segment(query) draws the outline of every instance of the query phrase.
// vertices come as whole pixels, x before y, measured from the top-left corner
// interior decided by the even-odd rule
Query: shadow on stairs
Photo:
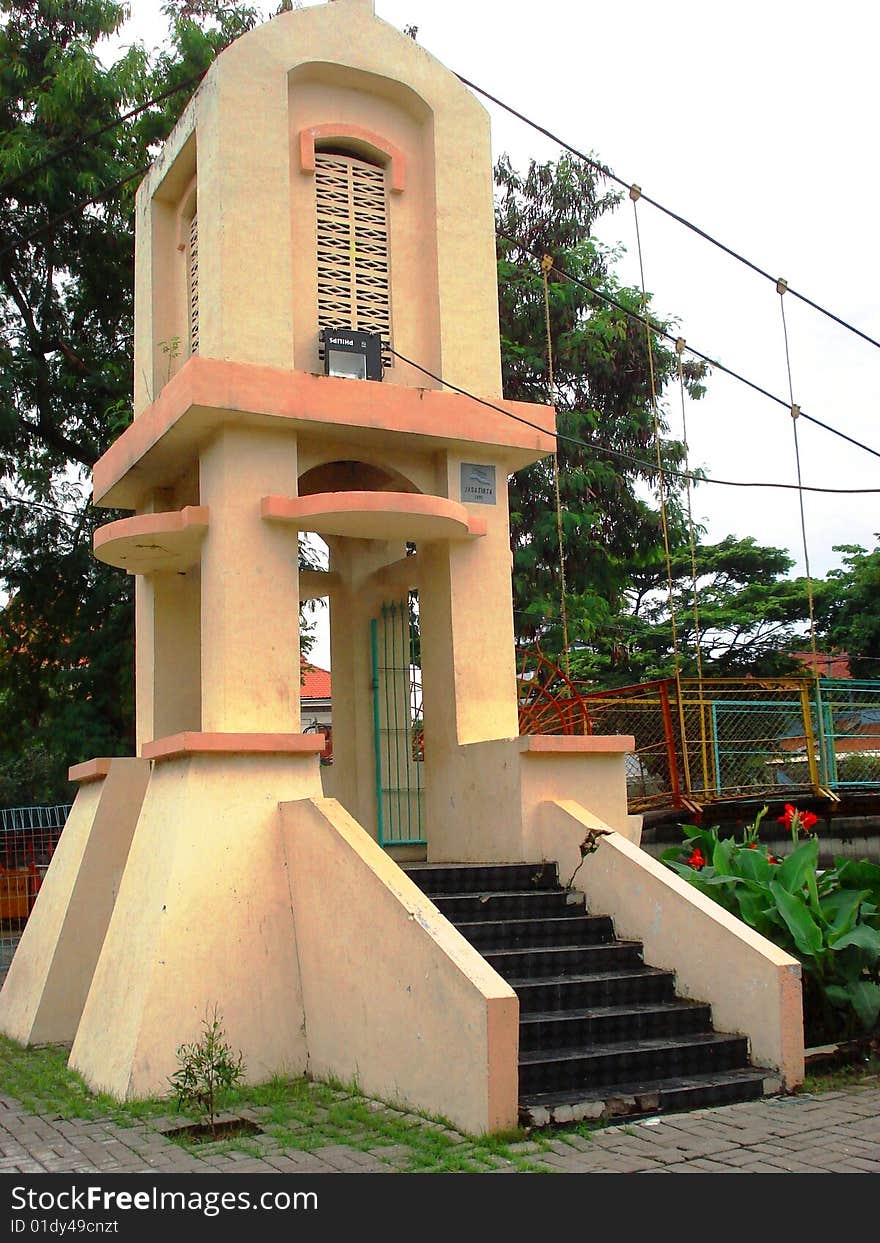
[[[617,940],[610,917],[585,913],[583,894],[561,888],[556,864],[421,864],[406,865],[405,872],[512,987],[520,1001],[519,1083],[521,1123],[534,1126],[680,1110],[751,1100],[781,1089],[775,1073],[749,1064],[747,1037],[714,1032],[709,1006],[674,995],[674,973],[644,965],[641,943]]]

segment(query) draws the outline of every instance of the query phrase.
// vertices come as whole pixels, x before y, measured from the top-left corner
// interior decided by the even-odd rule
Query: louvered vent
[[[320,329],[345,326],[380,335],[383,345],[383,366],[391,366],[389,266],[385,174],[383,169],[345,156],[315,153],[317,228],[318,325]]]
[[[197,354],[199,350],[199,277],[198,222],[197,214],[194,214],[190,223],[187,252],[188,262],[188,297],[189,319],[189,345],[191,354]]]

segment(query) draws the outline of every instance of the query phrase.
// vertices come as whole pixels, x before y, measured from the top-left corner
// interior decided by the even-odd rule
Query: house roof
[[[835,655],[819,652],[817,656],[818,662],[818,672],[820,676],[838,679],[846,679],[851,678],[848,653],[843,652]],[[816,671],[816,664],[812,652],[806,651],[792,653],[793,657],[806,666],[812,672]]]
[[[331,672],[303,661],[301,673],[301,698],[306,700],[311,699],[331,699]]]

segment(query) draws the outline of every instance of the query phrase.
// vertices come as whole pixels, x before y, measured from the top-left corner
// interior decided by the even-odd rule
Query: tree
[[[871,553],[859,545],[837,545],[834,550],[842,554],[843,566],[827,575],[827,591],[820,614],[823,635],[834,648],[849,654],[850,671],[855,678],[877,678],[880,673],[880,547],[880,542]]]
[[[659,506],[647,493],[657,483],[655,430],[646,329],[638,319],[643,310],[641,291],[620,286],[611,269],[617,254],[591,236],[596,221],[618,203],[619,195],[604,190],[600,178],[587,163],[564,154],[557,162],[531,163],[525,175],[518,174],[504,156],[496,166],[498,249],[504,391],[509,399],[556,404],[558,431],[590,447],[562,439],[558,445],[565,577],[570,640],[582,644],[601,643],[625,607],[625,594],[633,573],[654,563],[663,538]],[[561,650],[559,553],[552,459],[518,473],[510,482],[515,624],[520,642],[539,641],[549,654]],[[653,363],[663,466],[681,467],[684,445],[668,437],[662,400],[663,389],[677,373],[677,356],[656,332],[670,330],[670,322],[658,318],[648,299],[647,313],[653,328]],[[538,259],[546,252],[559,268],[585,284],[550,273],[549,296],[554,369],[553,392],[549,385],[543,282]],[[685,538],[679,480],[667,484],[667,519],[673,546]],[[691,397],[702,395],[703,366],[684,362],[684,378]],[[611,295],[617,307],[589,290],[592,285]]]
[[[19,793],[6,793],[5,799],[48,801],[65,797],[67,764],[97,754],[132,753],[132,586],[125,576],[95,561],[90,552],[94,526],[117,517],[111,510],[96,514],[89,506],[87,472],[131,419],[133,193],[158,141],[168,134],[199,76],[224,46],[257,21],[253,8],[210,0],[166,4],[170,43],[153,61],[136,45],[105,69],[97,53],[103,39],[120,27],[126,6],[106,0],[0,0],[5,23],[0,28],[0,408],[0,537],[4,546],[3,586],[9,600],[0,616],[0,751],[0,793],[15,779]],[[187,86],[136,117],[95,134],[140,104],[186,82]],[[79,206],[92,197],[99,201],[82,211]]]
[[[697,646],[705,677],[781,676],[803,673],[803,666],[792,656],[793,649],[802,648],[809,614],[806,580],[788,578],[794,562],[785,550],[758,544],[754,539],[729,536],[715,544],[695,544],[697,612],[695,616],[693,567],[689,546],[678,547],[671,553],[672,591],[680,672],[689,678],[698,675]],[[579,677],[620,684],[672,676],[676,670],[667,573],[662,549],[658,549],[653,564],[634,571],[624,594],[625,604],[612,626],[611,637],[575,654],[572,667]]]

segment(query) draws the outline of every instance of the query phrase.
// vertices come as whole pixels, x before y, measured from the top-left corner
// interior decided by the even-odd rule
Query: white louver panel
[[[390,367],[392,359],[388,349],[391,339],[389,265],[385,173],[383,169],[345,156],[316,153],[318,328],[346,326],[380,335],[383,343],[383,364]]]
[[[194,214],[190,223],[187,252],[188,262],[188,300],[189,342],[190,354],[197,354],[199,350],[199,278],[198,221],[197,214]]]

